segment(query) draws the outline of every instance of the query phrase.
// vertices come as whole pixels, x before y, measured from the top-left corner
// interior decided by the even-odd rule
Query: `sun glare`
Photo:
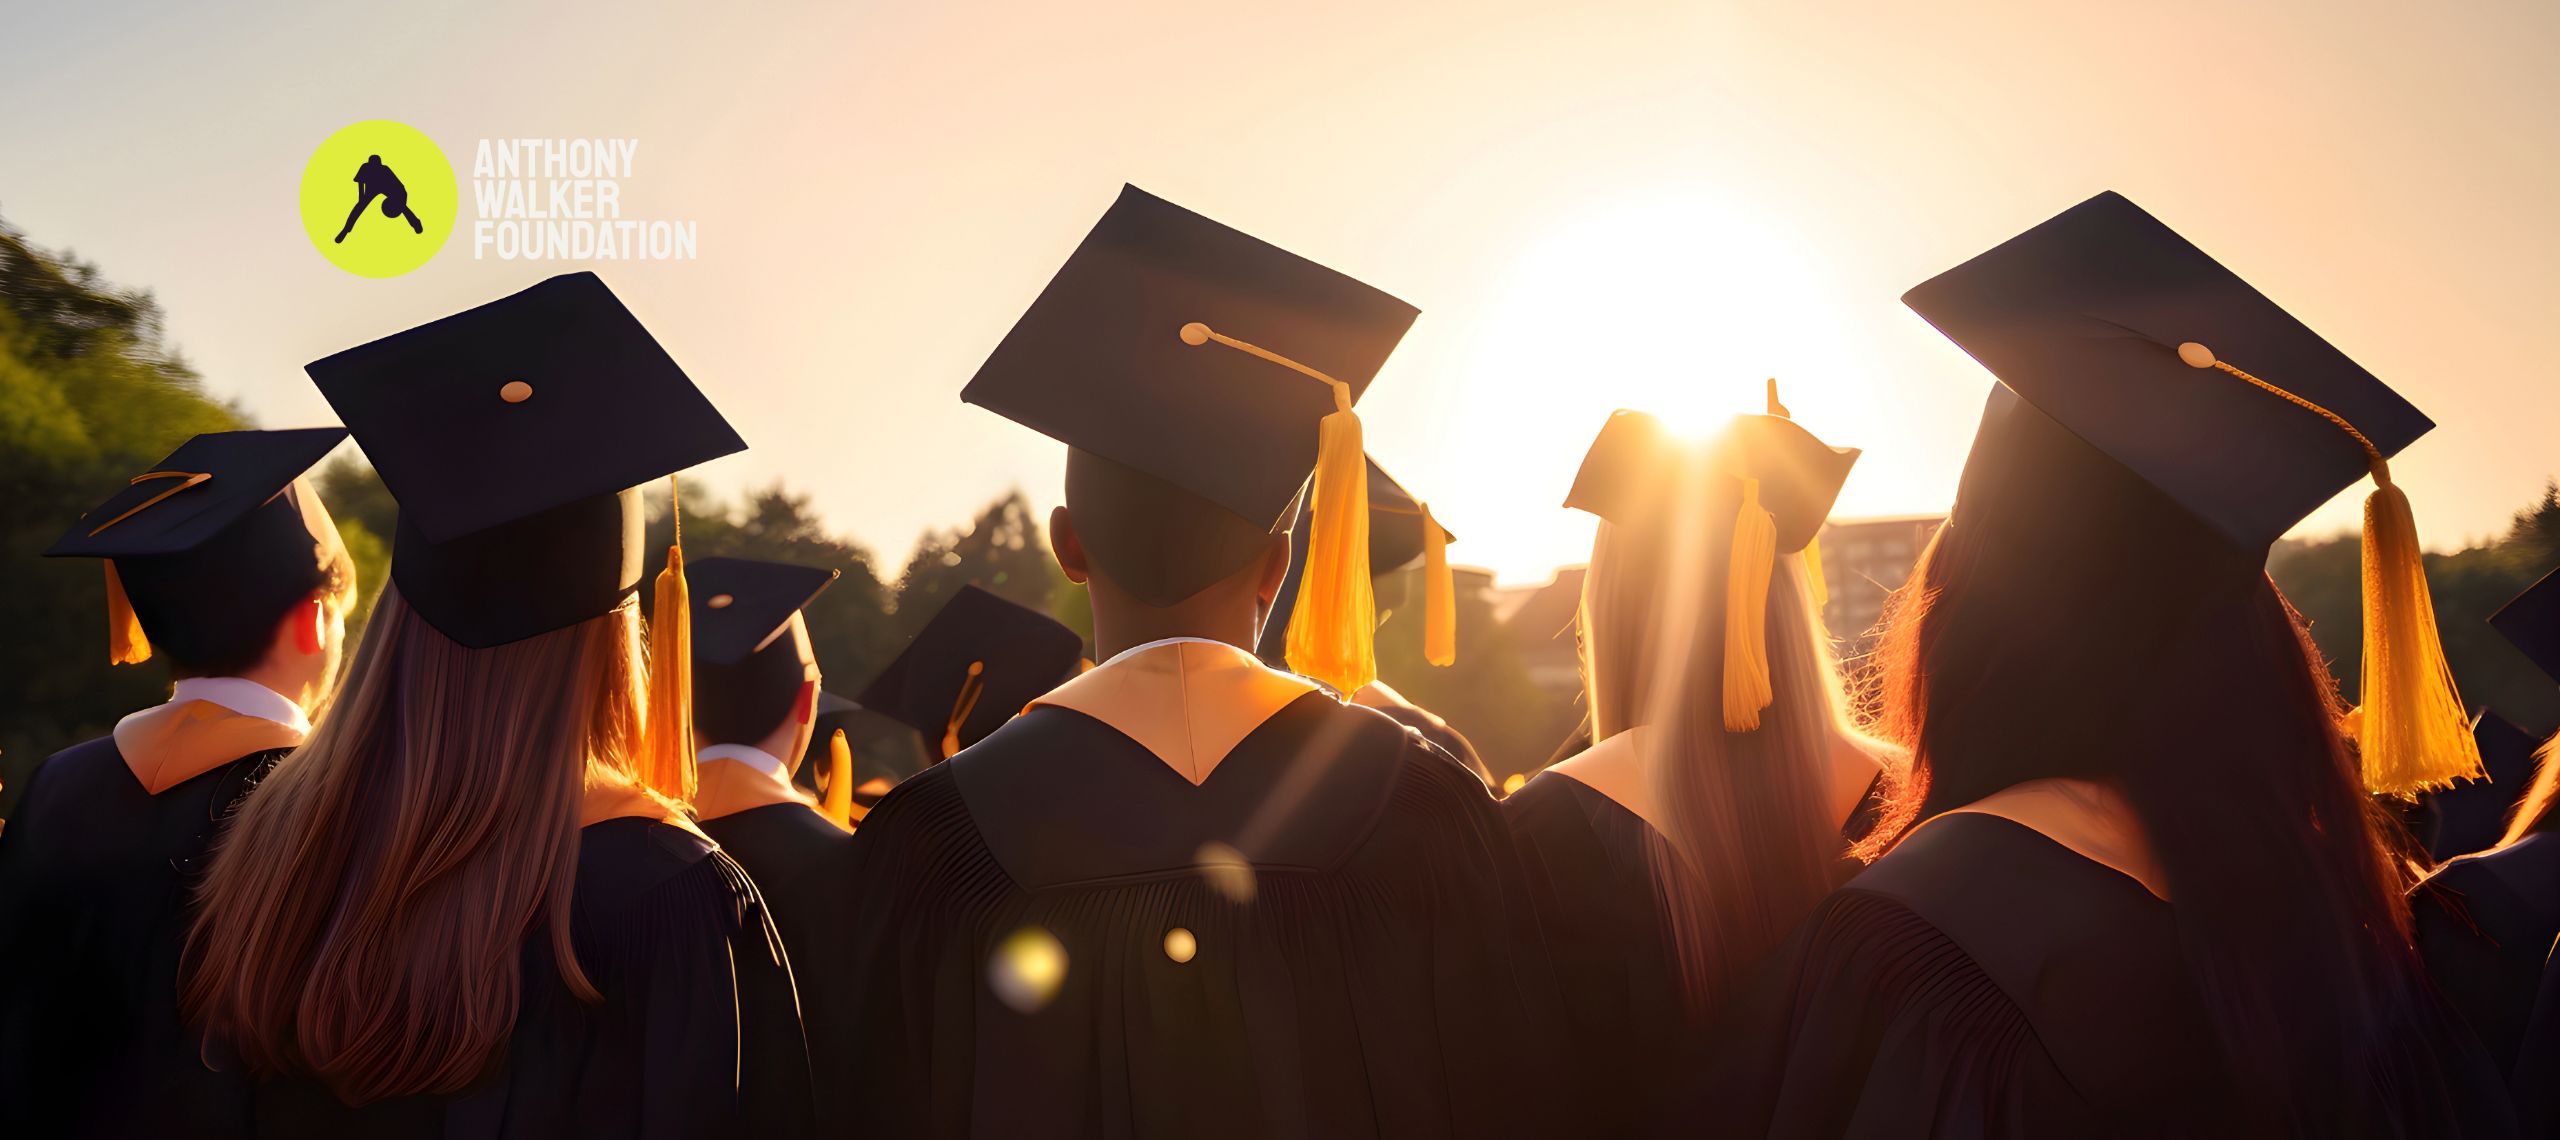
[[[1470,530],[1463,518],[1451,523],[1467,539],[1463,558],[1517,580],[1587,556],[1592,522],[1576,513],[1544,508],[1563,499],[1587,441],[1615,408],[1641,409],[1703,436],[1732,415],[1763,411],[1764,381],[1777,378],[1782,400],[1799,418],[1817,426],[1864,381],[1824,268],[1798,241],[1752,212],[1696,194],[1613,203],[1575,215],[1526,248],[1498,286],[1462,357],[1470,395],[1461,433],[1472,455],[1468,501],[1504,510]]]

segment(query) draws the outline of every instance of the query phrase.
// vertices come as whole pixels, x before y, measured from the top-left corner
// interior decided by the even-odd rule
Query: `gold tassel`
[[[2377,794],[2404,796],[2486,776],[2465,710],[2443,652],[2410,501],[2392,480],[2386,460],[2368,437],[2334,412],[2217,359],[2207,346],[2187,341],[2175,349],[2190,367],[2220,370],[2332,422],[2364,449],[2376,488],[2366,501],[2362,551],[2363,654],[2360,703],[2344,727],[2358,742],[2366,788]]]
[[[1373,585],[1370,577],[1367,473],[1361,422],[1352,408],[1351,386],[1320,371],[1253,344],[1220,334],[1199,322],[1189,322],[1177,331],[1183,343],[1200,347],[1213,341],[1328,384],[1334,395],[1337,410],[1320,420],[1314,502],[1315,524],[1298,596],[1286,633],[1286,659],[1292,671],[1331,686],[1346,700],[1377,678],[1374,641],[1377,625]]]
[[[1827,581],[1824,575],[1817,537],[1809,541],[1801,553],[1807,573],[1810,599],[1813,607],[1817,614],[1826,608],[1828,599]]]
[[[946,723],[946,730],[940,741],[940,759],[947,760],[961,750],[960,731],[972,714],[984,688],[983,661],[973,661],[969,666],[962,686]]]
[[[1424,545],[1425,607],[1424,655],[1429,664],[1442,667],[1453,666],[1456,656],[1456,622],[1453,578],[1447,562],[1446,549],[1448,537],[1425,505],[1422,509]]]
[[[829,741],[829,768],[821,811],[831,822],[848,831],[853,830],[853,800],[852,755],[845,730],[839,728],[834,730]]]
[[[690,628],[689,599],[681,547],[681,505],[674,475],[669,476],[674,532],[665,569],[655,578],[653,615],[650,628],[650,686],[645,745],[638,780],[661,796],[689,805],[697,788],[690,708]]]
[[[1723,722],[1727,732],[1749,732],[1760,728],[1760,713],[1773,702],[1766,639],[1766,614],[1769,583],[1774,567],[1776,538],[1774,516],[1760,502],[1760,480],[1744,478],[1742,502],[1735,519],[1728,571],[1723,690]]]
[[[103,561],[105,578],[110,665],[138,664],[149,660],[153,652],[151,644],[132,608],[113,559]]]

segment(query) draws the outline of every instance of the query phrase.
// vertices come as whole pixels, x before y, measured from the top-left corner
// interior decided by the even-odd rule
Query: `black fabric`
[[[2489,625],[2529,658],[2546,676],[2560,682],[2560,569],[2541,579],[2507,603],[2489,619]]]
[[[2282,1133],[2253,1111],[2221,1060],[2202,992],[2184,964],[2175,910],[2131,879],[2010,820],[1967,812],[1933,821],[1824,902],[1721,1031],[1722,1045],[1694,1111],[1743,1135],[1814,1137],[2258,1136]],[[2513,1123],[2475,1042],[2429,1009],[2388,1040],[2370,1087],[2350,1091],[2406,1106],[2388,1112],[2341,1104],[2354,1126],[2323,1133],[2380,1136],[2501,1136]]]
[[[230,806],[281,752],[254,753],[152,795],[138,782],[111,738],[99,738],[57,753],[35,769],[16,813],[0,833],[0,1136],[23,1137],[247,1136],[250,1100],[245,1082],[202,1064],[196,1038],[180,1024],[175,993],[192,886],[201,872],[207,848]]]
[[[1416,1137],[1569,1135],[1548,1116],[1533,1056],[1553,1024],[1521,881],[1495,805],[1474,777],[1388,719],[1314,695],[1277,713],[1195,787],[1134,742],[1077,712],[1039,708],[886,796],[855,835],[855,1072],[822,1076],[854,1083],[870,1135],[959,1137]],[[1068,956],[1061,989],[1037,1012],[1020,1013],[992,995],[985,974],[998,944],[1027,925],[1049,930]],[[1200,843],[1215,840],[1240,849],[1255,865],[1249,902],[1219,891],[1194,865]],[[1197,957],[1176,963],[1164,947],[1174,926],[1196,935]]]
[[[849,989],[842,971],[850,950],[850,906],[849,883],[852,836],[803,804],[777,803],[703,821],[698,826],[751,876],[788,952],[802,1012],[813,1073],[839,1073],[855,1064],[844,1038],[843,994]],[[822,1078],[813,1085],[820,1120],[860,1119],[862,1109],[842,1096],[843,1084]]]
[[[522,959],[523,1000],[506,1058],[496,1073],[455,1097],[400,1097],[351,1109],[313,1079],[277,1080],[257,1086],[257,1136],[267,1138],[594,1138],[800,1137],[813,1130],[810,1085],[790,969],[755,887],[737,864],[700,836],[652,819],[624,818],[589,825],[582,834],[571,921],[574,952],[604,1001],[584,1004],[561,981],[545,935],[529,936]]]
[[[2518,1113],[2523,1135],[2538,1137],[2560,1137],[2560,955],[2545,963],[2523,1045],[2514,1063],[2509,1085],[2516,1091]]]
[[[1376,710],[1416,732],[1427,742],[1437,747],[1470,771],[1491,788],[1496,780],[1470,740],[1446,721],[1427,710],[1404,701],[1394,701]]]
[[[2500,1069],[2511,1072],[2522,1048],[2537,991],[2555,939],[2560,937],[2560,834],[2540,833],[2499,850],[2449,862],[2416,889],[2411,898],[2417,943],[2439,990],[2473,1030]]]
[[[2432,860],[2439,862],[2492,848],[2504,834],[2507,815],[2528,788],[2534,775],[2535,753],[2542,740],[2493,712],[2482,712],[2470,728],[2482,760],[2487,779],[2466,781],[2420,797],[2421,819],[2412,823],[2412,832],[2423,841]]]

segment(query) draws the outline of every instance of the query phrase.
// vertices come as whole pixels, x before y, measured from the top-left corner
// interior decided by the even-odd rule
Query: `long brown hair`
[[[1584,584],[1579,627],[1594,742],[1640,727],[1661,830],[1647,849],[1689,1014],[1702,1020],[1735,991],[1743,976],[1802,920],[1836,882],[1845,848],[1829,792],[1832,749],[1847,731],[1831,646],[1812,604],[1802,555],[1781,555],[1766,599],[1772,700],[1756,732],[1727,732],[1722,721],[1726,582],[1734,505],[1714,493],[1698,456],[1693,470],[1665,480],[1666,500],[1644,525],[1602,523]]]
[[[498,1061],[520,1007],[519,954],[526,938],[542,927],[568,988],[588,1001],[597,996],[571,954],[568,923],[584,788],[591,781],[627,783],[641,740],[644,680],[636,610],[630,606],[558,631],[490,649],[465,649],[424,622],[387,586],[375,608],[345,692],[330,716],[240,807],[200,889],[200,916],[188,939],[181,993],[184,1012],[258,1075],[316,1075],[348,1103],[461,1090]]]
[[[2032,778],[2067,777],[2107,783],[2129,799],[2165,874],[2186,963],[2203,991],[2226,1068],[2274,1132],[2359,1133],[2423,1092],[2406,1033],[2423,985],[2408,935],[2404,872],[2386,815],[2361,790],[2358,765],[2341,733],[2337,690],[2302,621],[2264,573],[2259,555],[2235,550],[2167,498],[2039,416],[2021,418],[1997,447],[1975,446],[1951,522],[1939,530],[1891,607],[1877,656],[1883,733],[1913,749],[1911,775],[1864,844],[1870,854],[1889,846],[1918,821]]]

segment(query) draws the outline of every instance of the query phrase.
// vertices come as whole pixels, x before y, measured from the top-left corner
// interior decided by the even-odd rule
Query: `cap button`
[[[1196,346],[1204,345],[1210,338],[1212,332],[1203,322],[1190,322],[1183,325],[1179,331],[1180,340],[1189,345]]]
[[[533,393],[532,385],[520,379],[508,382],[501,387],[499,394],[502,400],[510,404],[520,404],[530,399]]]
[[[724,593],[711,596],[706,602],[707,607],[713,609],[724,609],[731,605],[735,600],[733,595]]]
[[[2213,368],[2216,363],[2216,358],[2209,348],[2199,343],[2190,341],[2181,343],[2176,349],[2181,360],[2191,367],[2199,369]]]

